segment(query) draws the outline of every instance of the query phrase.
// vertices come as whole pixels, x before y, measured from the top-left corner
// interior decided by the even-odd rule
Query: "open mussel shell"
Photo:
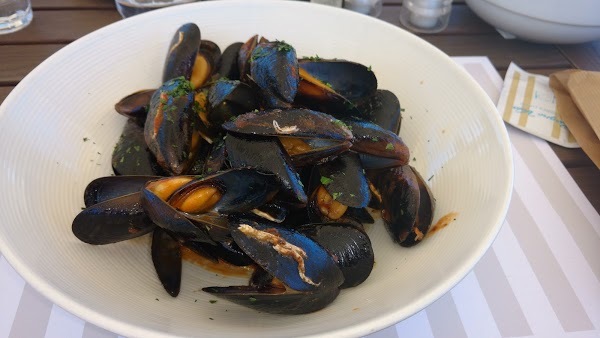
[[[380,126],[384,129],[388,130],[396,134],[400,132],[402,118],[400,102],[395,94],[388,90],[378,90],[375,94],[361,101],[358,105],[359,109],[364,112],[364,119]]]
[[[294,102],[295,105],[322,112],[329,114],[339,119],[358,118],[364,118],[364,113],[355,104],[337,92],[327,84],[313,77],[302,69],[299,70],[300,80],[296,96]]]
[[[261,94],[265,97],[267,103],[277,101],[269,99],[269,96],[273,96],[277,99],[289,104],[293,102],[297,92],[299,80],[297,55],[294,48],[282,41],[259,43],[252,52],[250,66],[250,75],[252,79],[258,86],[261,90]],[[269,107],[274,108],[279,107],[270,105]]]
[[[321,289],[310,292],[299,292],[278,287],[265,287],[259,288],[252,286],[230,286],[228,287],[205,287],[202,290],[213,295],[230,301],[237,304],[262,312],[277,314],[304,314],[314,312],[320,310],[333,302],[340,292],[338,288]]]
[[[433,196],[423,180],[410,165],[382,170],[373,170],[368,173],[370,179],[378,190],[382,199],[382,218],[394,240],[403,246],[411,246],[422,240],[427,233],[432,221],[434,204]]]
[[[181,248],[179,242],[172,237],[169,233],[161,228],[157,227],[153,233],[151,249],[151,253],[153,264],[157,273],[158,277],[167,293],[173,297],[175,297],[179,294],[181,282],[182,262]]]
[[[279,185],[274,175],[266,174],[250,168],[237,168],[221,172],[192,181],[183,186],[172,195],[168,200],[169,204],[176,207],[186,202],[188,198],[194,198],[196,192],[203,188],[209,187],[213,187],[217,189],[220,195],[219,199],[210,210],[222,214],[246,212],[258,207],[266,203],[272,199],[279,190]]]
[[[357,208],[363,208],[367,206],[371,197],[367,180],[357,154],[352,152],[346,152],[333,160],[316,166],[317,170],[314,174],[318,174],[318,180],[333,197],[333,199],[347,206]]]
[[[240,42],[236,42],[226,47],[221,56],[221,58],[217,72],[218,76],[226,78],[230,80],[240,80],[240,71],[237,62],[238,58],[238,54],[243,44]]]
[[[165,82],[155,93],[152,97],[149,110],[144,128],[144,134],[147,145],[156,158],[158,162],[165,171],[174,175],[180,175],[186,172],[193,160],[193,156],[200,139],[197,128],[201,123],[198,116],[194,110],[195,100],[191,83],[183,78],[179,77]]]
[[[328,253],[312,239],[299,232],[278,224],[266,221],[257,221],[253,218],[232,216],[229,223],[232,236],[235,241],[245,253],[249,256],[260,266],[291,289],[298,291],[311,291],[322,289],[338,288],[343,282],[343,276]]]
[[[354,102],[374,95],[377,89],[377,78],[370,68],[359,63],[343,60],[330,60],[309,58],[311,59],[301,59],[298,63],[300,68],[308,74],[326,85],[342,96],[351,101]]]
[[[164,171],[158,163],[155,157],[146,144],[144,133],[144,128],[132,120],[127,120],[120,138],[113,150],[111,164],[116,175],[163,175]]]
[[[208,104],[207,119],[211,126],[219,126],[232,118],[247,112],[252,111],[258,107],[258,103],[254,92],[250,86],[237,80],[227,80],[221,79],[211,85],[208,92]]]
[[[267,203],[256,208],[250,211],[260,217],[272,222],[278,223],[282,223],[286,218],[289,213],[289,208],[284,206],[279,203]]]
[[[192,241],[215,244],[206,231],[198,227],[189,220],[183,215],[158,196],[153,192],[145,188],[141,193],[141,206],[150,219],[158,226],[168,231],[171,235],[176,237],[180,243]]]
[[[285,151],[277,138],[267,137],[245,137],[241,135],[228,134],[225,139],[226,148],[230,165],[234,168],[252,167],[264,172],[274,174],[281,186],[280,196],[287,202],[301,207],[306,205],[307,201],[307,197],[303,186],[299,176],[295,169],[291,164],[291,160]]]
[[[115,104],[115,110],[120,114],[135,120],[138,124],[143,125],[144,121],[145,121],[149,103],[152,96],[157,89],[145,89],[133,93],[125,97]]]
[[[188,80],[190,79],[193,67],[197,56],[201,41],[201,37],[200,30],[196,24],[192,23],[186,23],[179,28],[175,33],[170,43],[163,71],[163,82],[182,76]]]
[[[231,223],[232,235],[238,244],[265,272],[261,272],[260,276],[254,276],[250,286],[208,287],[202,290],[214,295],[262,312],[274,313],[297,314],[309,313],[322,309],[333,301],[339,293],[339,286],[343,281],[342,273],[327,252],[313,240],[296,231],[267,222],[259,224],[251,219],[232,217]],[[284,285],[272,283],[270,275],[278,279]]]
[[[89,244],[100,245],[114,243],[127,240],[144,235],[150,232],[155,228],[155,224],[151,220],[146,214],[140,203],[141,199],[139,192],[118,197],[106,200],[95,204],[81,211],[74,219],[72,225],[72,231],[75,236],[82,241]]]
[[[250,69],[251,59],[252,53],[258,43],[258,35],[254,35],[244,43],[243,43],[238,52],[238,57],[237,62],[241,81],[247,81],[247,78],[250,73]]]
[[[86,207],[111,199],[138,192],[143,188],[148,181],[158,179],[158,176],[143,176],[108,176],[95,179],[88,184],[84,192],[84,202]]]
[[[314,240],[327,250],[334,259],[344,276],[344,282],[339,288],[344,288],[356,286],[360,284],[366,280],[372,271],[374,264],[374,254],[370,239],[364,231],[360,228],[349,224],[339,223],[328,223],[324,224],[309,224],[302,226],[299,230]]]
[[[295,167],[305,167],[324,163],[333,159],[350,149],[352,143],[349,141],[342,141],[326,139],[320,139],[316,138],[312,139],[305,138],[305,139],[300,138],[280,137],[279,138],[286,151],[290,156],[292,163]],[[295,146],[298,142],[302,143],[300,148]]]
[[[344,123],[327,114],[306,109],[274,109],[255,112],[249,112],[239,116],[235,119],[226,123],[221,126],[226,130],[232,132],[250,135],[273,136],[279,136],[314,139],[325,139],[341,141],[350,141],[352,138],[352,133]]]
[[[351,128],[354,138],[350,149],[356,152],[383,158],[396,159],[400,166],[408,164],[410,156],[409,148],[398,135],[379,126],[371,122],[354,120],[349,120],[344,122]]]
[[[427,234],[433,221],[433,216],[435,208],[435,199],[429,187],[423,178],[415,168],[411,166],[411,169],[414,173],[417,179],[419,190],[419,206],[417,216],[412,230],[407,237],[401,244],[402,246],[409,247],[419,243]]]

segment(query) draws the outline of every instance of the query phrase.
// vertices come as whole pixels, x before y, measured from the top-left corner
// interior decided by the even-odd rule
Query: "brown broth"
[[[436,224],[431,227],[427,234],[427,236],[431,236],[432,235],[436,232],[444,228],[450,224],[451,222],[455,221],[457,217],[459,214],[456,212],[451,212],[441,217],[436,223]]]

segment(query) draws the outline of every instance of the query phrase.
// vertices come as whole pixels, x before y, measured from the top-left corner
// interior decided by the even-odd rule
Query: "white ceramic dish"
[[[127,336],[241,336],[245,337],[322,336],[361,336],[389,326],[419,311],[445,293],[469,272],[493,241],[503,221],[512,191],[512,157],[506,130],[491,101],[475,82],[445,54],[418,38],[394,26],[358,13],[299,2],[238,1],[195,3],[147,13],[107,26],[65,47],[32,71],[11,93],[0,109],[0,159],[2,166],[0,181],[4,193],[0,197],[0,251],[31,285],[61,307],[90,322]],[[110,156],[125,120],[113,111],[115,101],[140,88],[157,87],[170,36],[181,24],[191,21],[201,26],[203,37],[215,41],[222,47],[256,33],[291,43],[300,55],[345,58],[371,65],[378,77],[380,87],[395,91],[405,109],[401,135],[412,150],[413,164],[429,182],[437,199],[436,220],[449,212],[459,213],[455,222],[414,248],[406,249],[394,244],[380,223],[368,229],[375,249],[376,265],[369,279],[358,287],[343,291],[333,304],[316,313],[297,316],[268,315],[222,301],[213,304],[208,301],[214,298],[200,291],[201,286],[244,284],[241,278],[221,277],[186,262],[181,293],[177,299],[166,295],[154,273],[149,253],[148,238],[104,246],[92,246],[82,243],[71,234],[71,221],[83,205],[82,190],[91,179],[111,174]]]
[[[555,0],[533,1],[503,0],[465,0],[469,7],[484,20],[501,31],[511,34],[521,39],[541,43],[573,44],[594,41],[600,39],[600,2],[592,0],[577,0],[571,1]]]

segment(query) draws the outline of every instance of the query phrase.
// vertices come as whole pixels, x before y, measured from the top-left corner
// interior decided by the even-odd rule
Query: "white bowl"
[[[571,44],[588,42],[600,39],[600,2],[593,0],[575,0],[571,1],[557,0],[531,1],[509,0],[466,0],[467,5],[482,19],[498,29],[511,34],[521,39],[541,43]]]
[[[2,162],[0,208],[0,250],[17,271],[36,289],[63,308],[88,321],[126,336],[237,336],[244,337],[323,336],[361,336],[389,326],[423,309],[450,289],[469,272],[491,244],[503,221],[511,195],[513,175],[511,151],[504,124],[484,91],[445,54],[415,36],[389,24],[354,12],[300,2],[234,1],[194,3],[155,11],[114,23],[68,45],[36,68],[12,91],[0,109],[0,158]],[[151,262],[147,237],[105,246],[90,246],[79,241],[71,234],[71,222],[83,205],[82,192],[91,179],[112,174],[109,157],[126,120],[113,111],[114,102],[135,90],[159,86],[163,62],[171,36],[181,24],[192,21],[200,25],[203,37],[217,42],[222,48],[235,41],[242,41],[257,33],[292,44],[300,55],[316,55],[327,58],[345,58],[371,65],[382,87],[396,93],[405,109],[401,135],[412,151],[413,164],[429,182],[437,200],[436,220],[449,212],[458,212],[456,221],[410,250],[393,243],[380,221],[369,228],[377,263],[368,281],[357,287],[343,291],[329,307],[309,315],[287,316],[261,313],[220,300],[213,305],[211,296],[198,290],[204,286],[245,284],[244,279],[219,276],[190,263],[184,263],[182,290],[178,298],[168,296],[158,281]]]

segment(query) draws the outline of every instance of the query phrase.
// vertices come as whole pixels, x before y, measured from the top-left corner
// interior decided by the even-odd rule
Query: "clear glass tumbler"
[[[423,33],[435,33],[444,30],[448,24],[451,12],[452,4],[452,0],[403,0],[400,15],[400,20],[403,25],[411,30],[411,31]]]
[[[169,6],[194,2],[199,0],[114,0],[118,11],[124,19],[131,16],[147,12],[152,10]]]
[[[354,11],[369,15],[374,17],[378,17],[381,13],[382,9],[382,0],[343,0],[343,7]]]
[[[5,34],[17,31],[29,25],[32,20],[33,15],[30,0],[0,0],[0,34]]]

